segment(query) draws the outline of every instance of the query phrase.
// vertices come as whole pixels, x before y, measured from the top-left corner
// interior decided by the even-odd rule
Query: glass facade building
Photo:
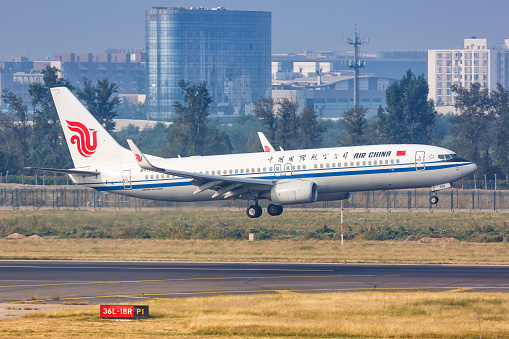
[[[271,13],[262,11],[231,11],[220,8],[208,9],[201,8],[157,7],[146,11],[146,44],[148,77],[147,82],[147,107],[149,116],[154,119],[168,119],[174,110],[173,105],[175,101],[180,101],[184,98],[178,83],[182,80],[192,83],[206,82],[213,102],[208,112],[213,115],[247,114],[251,112],[252,102],[260,98],[271,96]]]

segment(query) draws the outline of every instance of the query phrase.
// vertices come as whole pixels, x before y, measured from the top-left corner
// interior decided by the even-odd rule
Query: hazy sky
[[[90,52],[101,53],[108,48],[133,48],[144,47],[145,34],[144,17],[145,10],[155,6],[203,6],[212,7],[223,6],[231,10],[260,10],[272,12],[272,52],[293,52],[297,50],[332,50],[343,51],[351,48],[343,42],[345,36],[352,32],[355,22],[360,36],[369,38],[369,43],[362,46],[361,51],[375,53],[379,51],[407,51],[446,48],[463,45],[463,39],[473,36],[492,39],[498,43],[509,37],[509,0],[382,0],[378,1],[358,0],[235,0],[193,1],[89,0],[84,1],[62,0],[0,0],[0,59],[7,59],[12,56],[30,56],[31,60],[52,59],[55,52]]]

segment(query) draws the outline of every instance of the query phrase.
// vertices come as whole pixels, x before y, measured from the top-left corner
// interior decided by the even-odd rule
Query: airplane
[[[386,190],[430,187],[433,194],[430,199],[431,204],[438,203],[436,191],[451,187],[451,183],[473,173],[477,168],[476,164],[461,158],[448,149],[434,146],[413,144],[375,145],[236,154],[171,158],[167,159],[144,154],[132,140],[128,140],[130,150],[123,147],[116,141],[69,90],[63,86],[50,89],[59,116],[75,168],[71,169],[37,168],[31,167],[27,168],[68,174],[74,183],[90,187],[99,191],[115,193],[127,196],[155,200],[189,202],[229,199],[242,199],[255,202],[246,209],[247,217],[258,218],[263,214],[259,202],[263,199],[268,200],[267,213],[272,216],[280,215],[286,205],[348,199],[354,191]]]

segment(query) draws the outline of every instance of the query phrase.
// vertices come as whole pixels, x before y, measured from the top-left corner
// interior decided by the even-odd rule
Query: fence
[[[229,200],[201,203],[181,203],[147,200],[100,192],[81,186],[37,186],[5,184],[0,186],[0,206],[13,208],[86,209],[101,209],[105,208],[118,210],[125,209],[132,209],[137,210],[149,208],[163,209],[168,208],[246,208],[249,202],[239,200],[234,204]],[[436,192],[440,202],[434,206],[429,203],[430,191],[423,189],[407,190],[389,191],[353,192],[351,198],[344,201],[344,208],[349,209],[374,210],[406,210],[410,211],[425,210],[458,211],[509,211],[509,191],[501,190],[450,189]],[[333,201],[289,206],[285,208],[298,208],[302,209],[315,208],[340,208],[340,201]],[[261,201],[262,208],[266,206],[267,202]]]

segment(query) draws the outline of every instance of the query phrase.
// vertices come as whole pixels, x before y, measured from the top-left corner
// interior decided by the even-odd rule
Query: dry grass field
[[[60,338],[146,338],[163,337],[186,338],[282,338],[292,337],[326,338],[507,338],[509,334],[509,294],[469,293],[428,293],[424,292],[406,293],[363,292],[356,293],[301,294],[283,292],[270,295],[220,296],[201,298],[167,299],[148,302],[151,318],[144,320],[122,322],[100,318],[98,305],[78,309],[35,313],[20,319],[13,319],[0,322],[0,338],[39,338],[43,337]]]
[[[346,241],[342,247],[340,241],[314,240],[266,240],[251,242],[243,240],[170,240],[136,239],[125,240],[111,239],[50,239],[37,241],[23,240],[0,240],[0,259],[69,260],[169,261],[216,261],[239,262],[305,262],[338,263],[389,263],[478,264],[509,264],[509,248],[507,243],[472,243],[464,242],[442,243],[428,243],[393,241]]]

